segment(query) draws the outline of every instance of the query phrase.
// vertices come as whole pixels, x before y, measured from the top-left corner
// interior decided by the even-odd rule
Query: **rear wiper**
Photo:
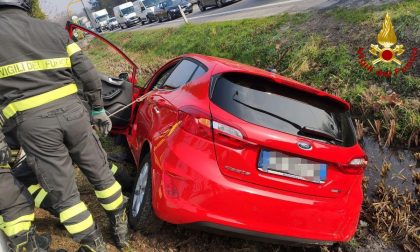
[[[234,101],[239,103],[247,107],[265,114],[269,115],[285,122],[291,125],[300,131],[302,128],[303,127],[285,118],[279,116],[275,114],[257,107],[245,103],[241,101],[237,98],[235,98],[239,95],[237,91],[233,97],[233,99]]]
[[[322,138],[329,141],[334,141],[339,143],[343,143],[343,140],[337,138],[331,133],[318,129],[308,127],[304,126],[299,130],[298,134],[321,137]]]

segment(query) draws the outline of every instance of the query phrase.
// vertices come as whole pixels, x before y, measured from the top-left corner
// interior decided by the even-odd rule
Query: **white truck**
[[[92,13],[92,15],[95,21],[95,28],[97,32],[101,32],[107,29],[108,25],[109,16],[107,10],[105,9],[103,9]]]
[[[114,14],[118,22],[122,29],[129,28],[127,27],[133,26],[141,22],[141,20],[137,15],[134,9],[134,6],[132,2],[127,2],[125,3],[117,6],[113,8]]]
[[[145,22],[150,23],[154,22],[158,20],[155,14],[156,9],[158,4],[158,0],[137,0],[133,2],[133,3],[136,14],[141,18],[142,22],[143,25]]]

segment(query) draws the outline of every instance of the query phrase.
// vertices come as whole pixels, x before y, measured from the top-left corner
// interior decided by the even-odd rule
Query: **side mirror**
[[[119,79],[128,80],[129,76],[130,75],[126,72],[121,73],[119,75]]]
[[[146,10],[145,7],[142,6],[141,9],[142,12]]]

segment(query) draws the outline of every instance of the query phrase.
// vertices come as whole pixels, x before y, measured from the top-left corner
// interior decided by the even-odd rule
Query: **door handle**
[[[153,108],[156,113],[159,114],[160,112],[157,106],[154,106]]]

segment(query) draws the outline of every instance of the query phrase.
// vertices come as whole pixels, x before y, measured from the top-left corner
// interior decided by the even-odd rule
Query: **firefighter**
[[[50,237],[46,236],[40,236],[36,234],[35,229],[32,223],[34,219],[34,205],[33,200],[28,192],[14,177],[11,172],[8,163],[11,153],[11,151],[5,143],[2,135],[0,133],[0,189],[3,193],[0,193],[0,228],[9,239],[8,247],[13,251],[19,252],[24,251],[30,252],[34,251],[41,252],[47,252],[51,241]]]
[[[13,161],[9,164],[13,169],[11,170],[14,177],[22,184],[26,187],[32,196],[36,208],[41,208],[47,211],[58,218],[58,213],[52,206],[52,202],[46,190],[41,187],[34,173],[33,168],[29,166],[25,156],[21,157],[17,156],[20,152],[20,145],[18,142],[15,128],[12,127],[6,123],[3,128],[6,142],[12,151]],[[119,168],[116,164],[109,162],[109,167],[116,180],[121,184],[123,191],[128,192],[132,192],[133,179],[127,171],[123,168]]]
[[[106,251],[105,243],[86,205],[82,202],[76,186],[72,162],[76,163],[94,187],[96,196],[107,213],[111,223],[112,233],[117,246],[121,248],[128,246],[128,230],[125,210],[126,200],[121,193],[121,185],[115,180],[109,167],[106,154],[101,145],[98,136],[92,131],[88,113],[77,95],[77,87],[74,83],[76,78],[84,84],[83,89],[92,108],[91,114],[94,126],[104,135],[110,132],[111,122],[104,109],[101,94],[101,83],[96,71],[88,59],[83,54],[77,44],[70,40],[67,32],[56,24],[32,18],[26,13],[31,9],[31,0],[0,0],[0,43],[3,47],[0,51],[0,103],[2,117],[16,125],[18,139],[27,155],[27,161],[34,170],[41,186],[48,194],[51,199],[53,208],[57,210],[61,222],[76,241],[81,244],[79,251]],[[3,135],[1,138],[4,149],[8,148]],[[2,193],[11,194],[7,191]]]

